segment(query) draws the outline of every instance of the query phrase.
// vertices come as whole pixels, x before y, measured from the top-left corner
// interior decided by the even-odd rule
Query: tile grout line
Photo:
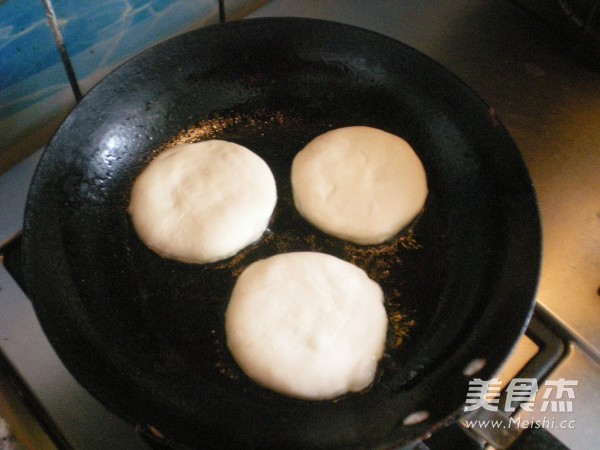
[[[79,102],[82,98],[82,94],[69,56],[66,48],[62,34],[60,31],[57,18],[54,9],[50,0],[41,0],[46,11],[46,16],[53,34],[56,45],[61,57],[65,71],[72,89],[76,102]]]
[[[218,0],[219,12],[219,21],[220,23],[224,23],[226,22],[225,7],[225,0]]]

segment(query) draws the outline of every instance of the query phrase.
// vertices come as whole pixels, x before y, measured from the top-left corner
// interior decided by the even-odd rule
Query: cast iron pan
[[[56,351],[79,382],[108,407],[134,424],[152,425],[173,442],[190,447],[298,448],[303,447],[390,447],[413,440],[460,412],[472,374],[466,367],[476,358],[485,364],[475,376],[488,379],[506,358],[529,318],[532,309],[540,259],[540,228],[533,188],[517,148],[489,108],[451,73],[416,51],[382,35],[337,23],[300,19],[259,19],[209,27],[169,40],[132,59],[101,82],[68,117],[44,153],[31,186],[24,226],[24,260],[28,289],[40,321]],[[278,395],[251,382],[234,363],[225,344],[223,316],[232,287],[241,270],[253,261],[282,251],[317,250],[333,254],[363,268],[384,287],[390,323],[386,352],[372,388],[331,401],[303,401]],[[159,258],[138,240],[126,211],[132,183],[155,154],[177,142],[194,142],[213,138],[229,140],[253,149],[269,164],[277,180],[279,199],[270,227],[261,240],[229,260],[209,265],[190,265]],[[362,124],[386,130],[408,140],[425,164],[430,191],[425,208],[415,222],[387,244],[371,247],[355,246],[325,235],[304,221],[293,207],[289,177],[292,158],[310,139],[332,128]]]

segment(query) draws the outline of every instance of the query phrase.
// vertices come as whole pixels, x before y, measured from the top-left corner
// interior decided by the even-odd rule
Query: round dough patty
[[[209,263],[229,257],[258,239],[267,227],[277,199],[275,180],[267,164],[257,155],[241,145],[225,141],[212,140],[193,144],[178,145],[159,154],[145,169],[135,181],[131,195],[129,210],[135,230],[146,245],[157,253],[164,257],[191,263]]]
[[[286,395],[313,400],[333,398],[351,391],[360,391],[373,382],[378,362],[383,354],[387,330],[387,316],[383,303],[383,292],[379,285],[370,279],[362,269],[328,254],[307,252],[281,254],[257,261],[244,270],[237,281],[226,312],[225,325],[228,346],[237,363],[248,376],[259,384]]]
[[[359,244],[379,244],[391,238],[412,221],[424,206],[428,191],[425,171],[421,162],[409,144],[401,138],[378,129],[362,126],[355,126],[332,130],[319,136],[306,145],[296,156],[293,162],[291,178],[294,201],[297,209],[308,221],[326,233]]]

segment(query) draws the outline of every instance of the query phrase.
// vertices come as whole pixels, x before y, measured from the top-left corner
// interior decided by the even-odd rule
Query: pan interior
[[[406,395],[464,339],[485,306],[505,240],[502,182],[488,160],[488,134],[495,134],[484,106],[450,75],[428,78],[421,75],[432,64],[417,54],[376,35],[351,30],[344,42],[334,39],[328,27],[316,27],[311,40],[296,48],[302,29],[254,26],[255,41],[242,39],[251,26],[241,25],[225,33],[219,27],[182,37],[151,50],[114,73],[89,94],[61,128],[43,158],[32,187],[26,220],[25,250],[40,256],[26,258],[35,306],[47,334],[75,376],[109,406],[134,422],[153,424],[191,443],[207,430],[226,441],[282,443],[293,436],[303,445],[355,445],[357,437],[372,443],[391,438],[410,405]],[[304,250],[327,252],[360,266],[383,287],[390,324],[385,354],[373,388],[329,402],[305,402],[281,396],[252,383],[235,364],[225,345],[224,312],[237,275],[251,262],[277,253]],[[275,174],[279,199],[269,228],[261,239],[232,258],[208,265],[193,265],[162,259],[145,247],[137,237],[126,211],[133,182],[154,155],[174,144],[220,138],[246,146],[263,158]],[[388,244],[361,247],[326,235],[307,223],[293,207],[290,182],[291,161],[312,138],[331,129],[353,125],[373,126],[405,138],[413,147],[426,168],[430,193],[422,214]],[[452,97],[464,98],[470,110],[455,112],[466,105],[453,103]],[[465,399],[460,391],[455,405]]]

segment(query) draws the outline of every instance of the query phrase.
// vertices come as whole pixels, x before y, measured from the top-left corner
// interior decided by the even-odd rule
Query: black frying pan
[[[81,384],[112,410],[134,423],[154,426],[174,442],[194,447],[388,447],[416,439],[461,410],[472,374],[464,369],[476,358],[486,363],[475,376],[488,379],[508,355],[531,314],[540,258],[540,228],[533,188],[517,149],[490,109],[453,75],[418,52],[382,35],[335,23],[298,19],[261,19],[214,26],[177,37],[145,52],[106,77],[70,114],[43,155],[30,190],[24,228],[24,260],[28,289],[41,323],[56,351]],[[372,388],[331,401],[303,401],[279,395],[252,383],[235,364],[225,345],[223,315],[235,278],[249,263],[280,251],[317,250],[337,255],[363,268],[384,287],[390,326],[386,352]],[[126,211],[133,181],[155,154],[176,142],[193,142],[212,138],[229,140],[247,146],[264,158],[275,174],[280,198],[269,230],[261,240],[232,259],[213,264],[193,266],[159,258],[138,240]],[[373,247],[358,247],[322,234],[303,220],[293,207],[289,179],[292,157],[311,139],[327,130],[348,125],[368,125],[399,135],[411,143],[427,170],[430,193],[422,215],[390,243]]]

